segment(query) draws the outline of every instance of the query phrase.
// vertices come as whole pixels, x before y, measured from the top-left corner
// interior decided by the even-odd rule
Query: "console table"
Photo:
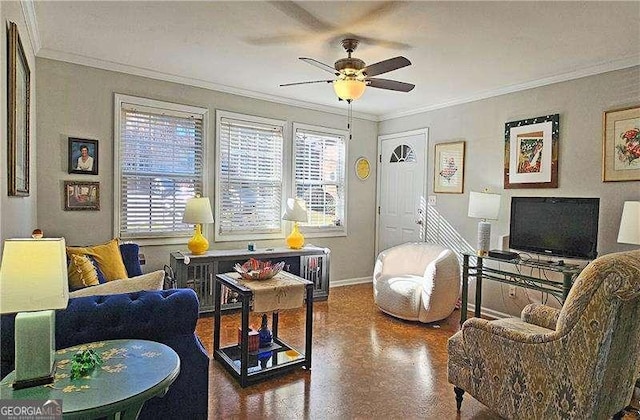
[[[200,313],[213,312],[217,296],[221,301],[221,310],[236,309],[241,308],[241,303],[236,292],[225,287],[220,294],[216,294],[214,287],[215,276],[222,273],[233,271],[233,266],[237,263],[242,264],[250,258],[262,260],[269,260],[275,263],[282,261],[286,262],[283,270],[312,282],[314,300],[323,300],[328,298],[329,290],[330,249],[311,246],[306,246],[300,249],[280,248],[257,249],[251,252],[246,249],[218,250],[211,250],[201,255],[193,255],[188,252],[171,252],[170,257],[170,266],[175,276],[176,288],[192,288],[198,296],[200,304]]]
[[[572,264],[560,265],[555,263],[532,260],[506,260],[485,256],[480,256],[470,253],[463,253],[462,299],[460,325],[467,319],[468,287],[469,277],[475,278],[476,282],[475,297],[475,317],[480,317],[481,313],[482,289],[482,283],[484,279],[500,282],[513,286],[517,286],[548,293],[564,302],[572,286],[573,282],[582,270],[583,266]],[[564,277],[562,282],[521,274],[522,269],[542,270],[559,273]],[[512,272],[485,266],[484,261],[491,261],[510,265],[516,268],[516,272]],[[470,265],[470,258],[476,258],[476,265]]]
[[[236,345],[220,348],[221,319],[220,300],[216,300],[215,305],[214,322],[213,355],[234,378],[244,387],[255,381],[283,373],[297,367],[311,368],[312,335],[313,325],[313,283],[307,280],[286,272],[281,272],[273,278],[276,282],[273,286],[276,290],[282,286],[278,279],[282,279],[302,283],[305,289],[304,301],[306,307],[305,330],[305,345],[304,352],[296,349],[278,337],[279,309],[283,308],[281,302],[273,305],[271,329],[272,335],[272,345],[250,352],[248,335],[249,329],[249,316],[251,308],[251,301],[254,293],[252,289],[238,281],[235,273],[220,274],[216,276],[215,285],[215,293],[220,293],[222,285],[233,290],[238,293],[242,304],[240,342]]]

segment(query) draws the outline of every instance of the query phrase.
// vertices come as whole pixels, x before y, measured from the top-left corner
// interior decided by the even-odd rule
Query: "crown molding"
[[[276,96],[214,83],[198,79],[150,70],[145,68],[117,63],[76,54],[72,54],[47,48],[40,48],[37,57],[66,62],[106,70],[182,84],[261,100],[339,115],[346,115],[348,109],[326,106],[293,99]],[[378,116],[371,114],[359,112],[353,112],[353,117],[378,122]]]
[[[40,36],[39,33],[36,16],[34,3],[33,0],[22,0],[20,3],[25,20],[27,29],[29,36],[30,41],[34,55],[38,56],[37,55],[41,48]]]
[[[524,83],[504,87],[479,93],[465,98],[460,98],[441,103],[415,109],[385,114],[379,116],[379,121],[383,121],[417,114],[467,103],[498,96],[553,84],[572,80],[594,75],[628,68],[640,65],[640,55],[623,58],[618,60],[610,61],[577,70]]]

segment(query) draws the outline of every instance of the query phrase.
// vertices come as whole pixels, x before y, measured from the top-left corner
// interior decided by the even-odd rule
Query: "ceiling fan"
[[[360,42],[356,39],[348,38],[341,41],[342,45],[348,56],[336,61],[333,67],[311,58],[299,57],[303,61],[335,75],[336,79],[309,81],[281,84],[280,87],[305,84],[322,83],[333,83],[335,93],[342,100],[350,102],[361,97],[367,86],[375,88],[404,92],[409,92],[416,86],[412,84],[388,79],[375,78],[373,77],[411,65],[410,61],[406,57],[399,56],[368,65],[362,60],[351,56]]]

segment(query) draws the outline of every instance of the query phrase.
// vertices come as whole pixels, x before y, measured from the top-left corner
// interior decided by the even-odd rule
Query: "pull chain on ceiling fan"
[[[345,100],[349,103],[354,100],[359,99],[363,94],[367,86],[383,89],[404,92],[409,92],[416,86],[412,84],[386,79],[374,78],[372,77],[411,65],[410,61],[406,57],[398,56],[367,66],[363,60],[351,56],[360,42],[356,39],[348,38],[341,41],[348,57],[337,60],[333,67],[311,58],[300,57],[301,60],[335,75],[337,79],[311,81],[282,84],[280,86],[288,86],[318,83],[332,83],[336,94],[341,100]]]

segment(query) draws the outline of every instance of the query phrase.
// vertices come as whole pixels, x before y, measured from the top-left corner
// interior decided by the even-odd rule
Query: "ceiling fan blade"
[[[349,27],[366,24],[379,21],[383,16],[392,13],[396,9],[402,6],[403,2],[399,1],[384,1],[379,3],[375,8],[367,12],[363,15],[349,22],[346,26]]]
[[[413,84],[392,80],[385,79],[367,79],[367,85],[371,87],[383,89],[390,90],[405,92],[409,92],[414,89],[415,85]]]
[[[304,25],[309,29],[318,32],[327,32],[333,30],[334,26],[317,18],[301,6],[292,1],[269,1],[270,4],[288,16],[296,20]]]
[[[359,40],[363,43],[367,45],[373,45],[391,49],[400,50],[408,50],[412,48],[412,46],[406,43],[388,40],[377,38],[366,37],[366,36],[355,35],[354,37]]]
[[[307,63],[312,65],[329,72],[335,75],[339,75],[339,73],[333,67],[323,63],[311,58],[301,57],[299,57],[299,59]]]
[[[279,35],[275,36],[257,37],[247,38],[243,40],[250,45],[262,46],[283,45],[288,45],[301,43],[308,42],[314,39],[314,36],[308,33],[307,34],[297,33],[289,33],[291,34]]]
[[[378,75],[392,71],[411,65],[411,62],[407,58],[400,56],[392,58],[367,66],[360,71],[368,77],[369,77]]]
[[[315,81],[296,82],[292,83],[281,84],[278,86],[283,87],[297,85],[309,84],[320,83],[331,83],[335,80],[317,80]]]

